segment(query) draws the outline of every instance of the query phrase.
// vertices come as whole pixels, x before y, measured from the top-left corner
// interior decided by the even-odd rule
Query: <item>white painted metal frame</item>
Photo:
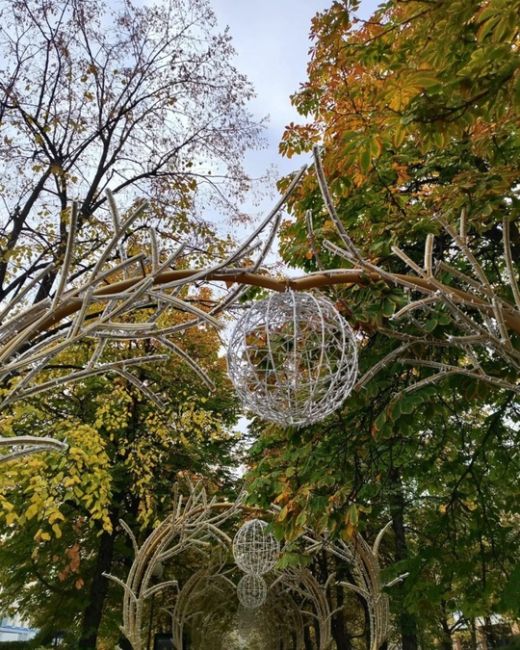
[[[319,295],[289,291],[270,295],[266,300],[252,303],[249,309],[236,324],[228,349],[228,370],[236,391],[244,407],[263,418],[284,426],[303,426],[322,420],[339,408],[354,387],[358,370],[356,337],[350,326],[328,299]]]
[[[232,547],[233,556],[238,567],[246,573],[253,574],[260,576],[270,571],[275,565],[280,553],[280,544],[272,534],[267,531],[268,524],[260,519],[253,519],[243,524],[234,537]]]

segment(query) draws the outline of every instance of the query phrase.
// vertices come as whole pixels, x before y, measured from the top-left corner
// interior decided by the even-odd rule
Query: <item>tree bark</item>
[[[453,640],[450,632],[445,630],[443,630],[440,646],[441,650],[453,650]]]
[[[398,468],[391,468],[390,477],[392,487],[389,498],[390,502],[390,509],[392,520],[392,526],[395,536],[395,556],[397,561],[407,560],[408,556],[404,519],[405,503],[402,488],[400,472]],[[402,642],[402,650],[418,650],[417,631],[417,624],[415,616],[411,613],[407,611],[403,604],[399,616],[399,624]],[[403,586],[401,585],[397,589],[403,597]]]
[[[310,627],[306,626],[304,628],[304,640],[305,650],[314,650],[314,645],[311,638],[309,628]]]
[[[474,618],[470,623],[470,646],[471,650],[478,650],[477,634],[477,630],[476,621]]]
[[[440,621],[442,630],[441,645],[441,650],[453,650],[453,645],[452,630],[449,624],[447,614],[447,609],[445,601],[441,601],[442,613]]]
[[[332,620],[332,634],[338,650],[351,650],[352,646],[350,639],[347,633],[345,617],[343,608],[344,602],[344,595],[342,587],[336,587],[336,606],[342,608],[333,615]]]
[[[84,611],[81,629],[81,635],[78,644],[79,650],[96,650],[97,639],[108,589],[108,580],[102,573],[109,573],[112,565],[114,548],[115,536],[115,532],[109,533],[103,530],[100,541],[95,569],[89,592],[88,605]],[[113,512],[111,518],[115,528],[115,523],[117,520],[117,513]]]

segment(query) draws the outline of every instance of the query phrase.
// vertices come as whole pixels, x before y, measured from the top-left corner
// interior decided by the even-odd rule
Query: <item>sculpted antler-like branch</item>
[[[441,220],[444,228],[468,263],[474,275],[469,276],[443,261],[436,264],[433,259],[433,235],[426,238],[423,269],[396,246],[393,251],[411,270],[410,274],[392,273],[365,259],[346,231],[335,209],[316,148],[314,152],[316,174],[328,213],[338,232],[342,247],[325,240],[322,245],[354,266],[348,269],[323,270],[297,278],[277,278],[259,270],[272,244],[280,221],[280,209],[303,176],[305,168],[296,174],[288,190],[271,212],[238,249],[214,266],[203,269],[177,269],[176,262],[184,250],[182,246],[164,261],[160,261],[155,235],[150,235],[150,256],[143,253],[128,258],[121,243],[132,225],[143,213],[145,205],[140,203],[123,222],[120,217],[113,197],[109,197],[115,234],[100,255],[86,284],[69,287],[75,237],[74,223],[77,207],[73,207],[66,252],[55,296],[16,312],[21,301],[27,298],[50,267],[43,270],[26,289],[1,310],[0,325],[0,382],[6,387],[0,407],[4,408],[16,401],[94,374],[115,372],[130,381],[159,406],[162,400],[128,370],[136,360],[109,363],[102,360],[107,341],[127,341],[153,338],[168,351],[182,358],[212,389],[210,378],[170,337],[174,334],[202,324],[218,327],[217,316],[232,305],[248,285],[279,291],[309,289],[337,285],[363,285],[381,281],[410,290],[419,296],[394,315],[394,323],[407,318],[420,333],[411,335],[400,328],[382,327],[381,332],[404,342],[398,353],[394,350],[365,374],[357,383],[358,390],[390,361],[427,366],[437,371],[405,389],[410,391],[443,379],[450,374],[462,374],[519,393],[518,379],[489,374],[478,360],[477,351],[495,354],[509,369],[520,370],[520,353],[512,338],[520,336],[520,293],[512,256],[508,220],[502,224],[505,266],[515,303],[505,301],[490,282],[468,243],[466,213],[461,214],[460,233]],[[43,372],[65,349],[87,338],[97,341],[86,367],[70,373],[55,373],[55,378],[39,381]],[[183,287],[206,281],[224,282],[227,289],[209,312],[178,296]],[[412,356],[415,348],[425,347],[457,347],[463,351],[467,360],[463,366],[441,364]],[[418,319],[440,305],[460,334],[441,339],[430,334]],[[161,328],[159,319],[168,309],[194,316],[189,321]],[[144,308],[154,310],[154,316],[145,323],[132,323],[132,315]],[[241,266],[241,261],[253,251],[261,249],[253,265]],[[440,281],[435,274],[443,271],[457,281],[457,286]],[[108,262],[115,249],[119,251],[119,262],[113,265]],[[266,230],[268,234],[263,246],[255,243]],[[307,222],[314,248],[311,216],[307,215]],[[141,359],[139,363],[164,358],[159,355]],[[11,458],[0,456],[0,463]]]
[[[37,276],[26,290],[2,309],[0,325],[0,385],[6,387],[0,398],[0,410],[16,402],[97,374],[115,373],[135,386],[159,407],[163,407],[161,399],[130,370],[132,366],[166,359],[172,353],[189,365],[211,391],[215,387],[205,371],[181,347],[171,340],[171,336],[203,324],[218,329],[221,325],[217,316],[237,299],[243,290],[242,284],[234,289],[222,290],[220,298],[210,311],[200,308],[189,299],[179,297],[182,288],[218,277],[228,282],[230,273],[240,273],[240,263],[244,257],[259,249],[256,260],[250,270],[256,273],[269,251],[280,221],[280,209],[303,175],[303,168],[295,177],[286,194],[244,243],[219,263],[207,269],[180,272],[176,265],[186,246],[181,246],[162,262],[155,233],[148,231],[150,237],[149,258],[144,252],[132,257],[127,256],[123,244],[133,224],[144,215],[146,204],[141,201],[123,222],[112,194],[108,192],[108,203],[112,214],[113,236],[101,252],[86,282],[78,287],[71,281],[78,212],[78,204],[73,204],[65,254],[54,296],[21,310],[17,307],[45,275],[49,267]],[[103,355],[107,342],[154,339],[168,354],[155,354],[118,361],[103,361]],[[85,339],[98,341],[84,367],[70,372],[61,372],[53,365],[53,377],[40,380],[43,374],[62,352]],[[66,449],[66,445],[58,442],[52,445],[26,439],[23,445],[13,437],[5,441],[2,446],[15,448],[14,452],[0,457],[0,463],[37,451]],[[167,311],[185,314],[192,317],[184,322],[163,328],[159,320]],[[133,318],[140,309],[154,310],[153,316],[145,322],[133,322]],[[255,242],[267,230],[267,240],[261,245]],[[114,251],[118,251],[119,263],[110,263]]]
[[[168,560],[188,549],[194,550],[202,544],[204,549],[208,540],[220,545],[230,546],[231,541],[221,529],[223,523],[234,516],[240,506],[240,502],[219,502],[214,498],[208,498],[205,488],[200,484],[189,486],[189,493],[186,497],[176,492],[172,507],[172,514],[161,523],[139,547],[134,535],[130,535],[135,555],[134,561],[124,584],[111,576],[107,576],[124,587],[123,606],[123,624],[121,629],[132,645],[134,650],[143,650],[143,616],[148,600],[152,595],[164,590],[176,588],[176,582],[172,580],[164,581],[157,585],[152,584],[156,567],[161,566]],[[120,522],[125,531],[130,532],[127,525]],[[194,579],[190,584],[194,586],[198,582]]]
[[[520,336],[520,295],[517,278],[512,259],[508,220],[504,219],[502,226],[505,267],[512,290],[515,303],[509,303],[502,298],[489,280],[482,266],[468,244],[466,211],[462,210],[459,233],[442,218],[437,219],[467,262],[472,272],[471,277],[443,261],[435,266],[433,258],[434,238],[431,234],[426,237],[423,268],[416,263],[397,246],[392,247],[393,252],[410,268],[412,274],[406,275],[390,272],[365,259],[345,230],[335,210],[322,167],[319,147],[314,147],[314,158],[319,187],[328,213],[342,242],[342,247],[326,240],[323,244],[327,249],[351,263],[356,271],[364,272],[366,281],[378,280],[413,291],[419,296],[395,314],[393,320],[409,319],[421,333],[418,337],[384,327],[384,334],[406,341],[399,349],[403,354],[401,358],[394,350],[358,381],[357,388],[361,387],[389,362],[397,360],[404,364],[428,366],[437,370],[434,374],[408,387],[407,392],[438,381],[451,374],[461,374],[485,381],[499,388],[520,393],[520,386],[517,380],[488,374],[476,360],[476,350],[490,350],[505,362],[507,368],[520,371],[520,351],[513,346],[512,335]],[[404,353],[417,345],[437,347],[457,347],[462,349],[471,363],[466,366],[436,364],[423,359],[404,358]],[[415,315],[429,314],[435,306],[443,306],[452,324],[461,332],[461,336],[452,336],[442,340],[430,335]],[[448,285],[436,278],[434,267],[458,280],[459,286]]]

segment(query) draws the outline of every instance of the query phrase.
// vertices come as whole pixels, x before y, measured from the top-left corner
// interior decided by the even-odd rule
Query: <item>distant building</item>
[[[492,615],[486,618],[477,617],[474,622],[476,641],[478,650],[493,650],[508,645],[513,637],[520,634],[520,628],[516,623],[509,621],[498,615]],[[458,628],[453,637],[453,650],[466,650],[472,647],[471,641],[468,635],[468,629],[467,625],[463,625]]]
[[[21,620],[4,618],[0,617],[0,641],[24,641],[29,640],[35,637],[37,631],[25,626]]]

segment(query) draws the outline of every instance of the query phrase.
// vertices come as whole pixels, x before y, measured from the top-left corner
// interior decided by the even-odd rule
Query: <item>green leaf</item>
[[[361,171],[366,175],[370,169],[371,165],[371,153],[370,142],[362,151],[359,159]]]

